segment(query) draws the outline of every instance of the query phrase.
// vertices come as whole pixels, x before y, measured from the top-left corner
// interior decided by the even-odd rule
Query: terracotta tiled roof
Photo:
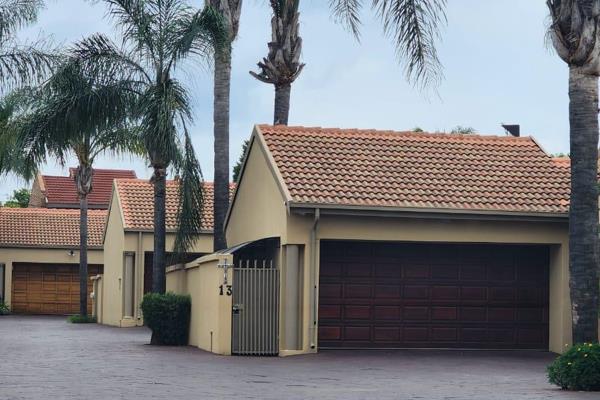
[[[12,208],[0,207],[0,247],[79,247],[79,210],[73,209],[20,208]],[[101,247],[107,210],[88,210],[88,247]]]
[[[115,183],[118,193],[123,213],[124,221],[124,228],[134,230],[153,230],[153,217],[154,213],[153,204],[153,187],[148,180],[136,179],[117,179]],[[178,182],[173,180],[167,180],[166,209],[166,226],[167,230],[176,230],[176,216],[178,204]],[[204,204],[202,224],[202,229],[208,231],[212,231],[214,227],[213,210],[213,204],[214,188],[212,182],[204,182]],[[230,187],[230,193],[233,193],[234,187],[233,183]]]
[[[259,125],[259,128],[294,203],[307,204],[405,208],[442,209],[505,212],[566,213],[568,209],[569,187],[568,170],[560,167],[529,137],[492,136],[314,128]]]
[[[44,182],[46,199],[49,207],[79,208],[79,201],[76,186],[73,177],[75,169],[71,168],[69,177],[43,175],[42,177]],[[125,178],[136,178],[135,171],[129,170],[94,169],[92,185],[92,191],[88,197],[89,207],[108,208],[112,192],[112,183],[114,179]]]
[[[570,158],[568,157],[556,157],[552,158],[553,162],[558,166],[563,167],[570,168]]]

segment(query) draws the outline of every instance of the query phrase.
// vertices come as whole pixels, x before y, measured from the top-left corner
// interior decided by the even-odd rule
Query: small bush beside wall
[[[92,316],[88,315],[86,316],[82,316],[78,314],[76,314],[68,317],[68,322],[77,324],[90,323],[96,323],[96,318]]]
[[[563,354],[556,358],[556,360],[549,366],[547,370],[550,383],[560,386],[562,389],[578,391],[600,391],[600,344],[596,343],[584,343],[574,345]]]
[[[4,302],[0,301],[0,316],[3,315],[9,315],[10,313],[10,308]]]
[[[152,330],[152,335],[151,344],[158,345],[187,345],[188,341],[191,310],[191,297],[188,295],[180,295],[170,292],[165,294],[149,293],[144,296],[141,306],[144,319],[144,324]]]

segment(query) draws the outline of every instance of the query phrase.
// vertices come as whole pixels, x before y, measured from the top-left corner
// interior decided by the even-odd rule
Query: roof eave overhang
[[[29,244],[22,244],[0,243],[0,249],[29,249],[52,250],[68,250],[79,249],[79,244],[65,245],[47,245],[39,244],[41,245]],[[98,250],[102,251],[104,247],[100,246],[88,246],[88,250]]]
[[[133,233],[154,233],[154,229],[146,228],[138,228],[126,227],[125,229],[124,227],[124,232]],[[202,230],[197,234],[200,235],[211,235],[215,232],[212,230]],[[176,229],[166,229],[166,233],[170,233],[174,234],[178,233]]]
[[[460,209],[438,208],[416,208],[396,207],[374,206],[362,206],[327,204],[289,202],[290,211],[297,214],[314,214],[314,210],[319,209],[320,215],[355,216],[378,217],[414,218],[437,219],[458,219],[481,220],[504,220],[523,221],[568,222],[568,213],[556,212],[533,212],[490,210],[476,210]]]
[[[78,203],[59,203],[47,202],[46,207],[44,208],[55,209],[80,209],[80,204]],[[103,204],[91,203],[93,204],[88,204],[88,209],[93,210],[104,210],[108,209],[109,204]]]

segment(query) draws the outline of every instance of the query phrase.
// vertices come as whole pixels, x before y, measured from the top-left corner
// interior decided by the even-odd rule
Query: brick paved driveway
[[[323,352],[317,355],[282,358],[251,358],[214,356],[194,348],[162,348],[148,346],[149,333],[145,328],[121,329],[95,325],[74,325],[66,323],[64,318],[11,316],[0,318],[0,399],[218,399],[222,398],[285,399],[487,399],[509,400],[530,399],[599,399],[599,394],[565,393],[546,384],[544,369],[553,356],[547,353],[495,352],[419,351]]]

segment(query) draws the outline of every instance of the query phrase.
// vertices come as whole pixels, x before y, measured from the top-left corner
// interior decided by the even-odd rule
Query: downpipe
[[[320,209],[315,209],[313,225],[311,231],[311,263],[310,267],[311,297],[311,317],[310,340],[310,348],[315,350],[317,339],[317,312],[318,302],[317,298],[318,290],[317,286],[316,267],[318,261],[317,257],[318,243],[318,230],[320,218]]]

